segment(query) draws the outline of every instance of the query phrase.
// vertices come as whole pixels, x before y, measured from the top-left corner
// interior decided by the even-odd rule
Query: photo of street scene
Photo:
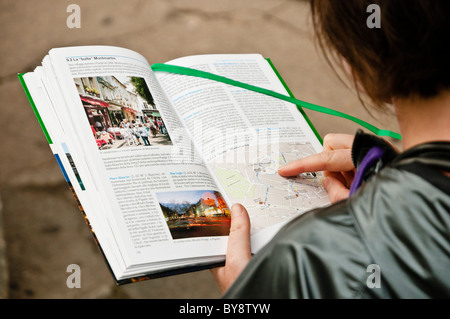
[[[158,193],[156,195],[173,239],[197,237],[220,236],[227,236],[229,233],[231,212],[219,191],[200,190],[202,191],[194,190],[196,191],[186,191]]]
[[[123,76],[112,76],[101,76],[74,78],[74,81],[99,150],[167,145],[173,145],[166,127],[156,106],[150,91],[144,79],[139,77]]]

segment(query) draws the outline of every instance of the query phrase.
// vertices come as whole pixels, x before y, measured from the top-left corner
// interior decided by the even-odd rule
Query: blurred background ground
[[[0,192],[1,197],[0,232],[0,297],[7,298],[216,298],[221,297],[208,270],[204,271],[116,287],[65,182],[17,78],[17,73],[33,70],[52,47],[96,44],[123,46],[137,51],[147,57],[151,64],[187,55],[209,53],[259,53],[271,59],[297,98],[352,114],[377,126],[398,131],[391,114],[375,114],[375,119],[365,111],[357,97],[338,80],[314,46],[309,8],[307,2],[296,0],[189,0],[127,0],[69,0],[0,0],[0,27],[2,34],[0,42],[0,81],[1,111]],[[331,132],[354,133],[358,127],[353,122],[305,110],[321,136]],[[81,7],[81,29],[70,29],[66,27],[67,5],[75,3]],[[81,289],[69,289],[66,285],[68,264],[78,264],[81,268]]]

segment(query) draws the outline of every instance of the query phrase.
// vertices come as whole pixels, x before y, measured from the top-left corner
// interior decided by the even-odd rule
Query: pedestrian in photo
[[[138,132],[143,141],[145,146],[150,146],[150,143],[148,137],[149,136],[146,127],[141,124],[139,124],[138,128]]]
[[[153,122],[148,123],[150,124],[150,130],[153,138],[156,137],[156,136],[158,132],[158,131],[156,127]]]
[[[134,140],[136,145],[142,145],[141,141],[140,140],[140,136],[136,126],[132,124],[130,124],[129,129],[130,132],[133,137]]]
[[[113,144],[114,139],[112,135],[106,131],[104,130],[100,132],[99,139],[103,140],[104,141],[108,144]]]
[[[96,121],[95,122],[95,128],[99,131],[101,132],[103,129],[103,124],[98,120]]]
[[[167,135],[167,132],[164,122],[161,121],[161,125],[160,126],[161,132],[163,135]]]
[[[133,145],[134,143],[132,136],[129,130],[130,129],[125,128],[124,124],[121,124],[119,128],[122,138],[126,141],[128,146]]]

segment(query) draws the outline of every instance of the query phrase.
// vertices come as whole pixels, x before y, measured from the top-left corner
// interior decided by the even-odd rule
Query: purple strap
[[[363,178],[368,169],[369,169],[383,156],[384,152],[384,151],[381,147],[375,146],[370,149],[365,156],[358,168],[350,189],[350,196],[354,194],[361,185],[363,180]]]

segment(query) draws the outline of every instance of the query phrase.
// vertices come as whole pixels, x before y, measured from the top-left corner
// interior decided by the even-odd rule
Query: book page
[[[79,173],[81,177],[89,176],[90,183],[86,183],[82,191],[98,194],[98,214],[108,221],[117,244],[124,259],[126,267],[138,269],[145,273],[144,265],[161,262],[172,262],[173,267],[178,266],[176,260],[200,257],[219,256],[223,261],[230,224],[230,210],[218,186],[209,171],[177,114],[159,87],[146,59],[132,51],[120,48],[98,46],[55,49],[50,52],[47,69],[54,68],[54,86],[58,85],[64,100],[57,108],[56,112],[66,135],[74,137],[65,146],[70,149],[75,163],[80,166]]]
[[[78,160],[76,165],[67,146],[70,139],[64,132],[59,120],[56,116],[54,109],[59,99],[53,92],[47,91],[51,86],[43,71],[43,67],[39,66],[32,72],[25,74],[23,78],[26,84],[35,105],[37,114],[42,122],[42,128],[46,134],[51,149],[67,183],[70,189],[75,195],[79,205],[82,203],[82,214],[86,211],[99,210],[95,192],[84,192],[85,186],[90,184],[89,176],[85,176],[81,180],[78,169],[84,170]],[[114,273],[119,272],[125,267],[124,261],[113,252],[117,249],[108,238],[114,237],[110,229],[102,218],[94,214],[89,216],[89,225],[95,229],[95,237],[102,242],[101,248],[103,252],[110,260],[110,266]],[[75,149],[75,145],[71,142],[71,149]]]
[[[329,204],[328,196],[322,185],[322,177],[320,173],[306,174],[288,179],[280,177],[277,172],[279,166],[321,151],[321,144],[303,116],[294,105],[275,98],[211,80],[156,71],[156,76],[172,104],[187,127],[201,154],[218,183],[231,203],[242,203],[247,209],[251,218],[252,247],[254,251],[259,250],[280,227],[293,218],[313,208]],[[270,65],[261,55],[253,54],[241,55],[202,55],[177,59],[166,63],[202,70],[288,95],[282,83]]]

